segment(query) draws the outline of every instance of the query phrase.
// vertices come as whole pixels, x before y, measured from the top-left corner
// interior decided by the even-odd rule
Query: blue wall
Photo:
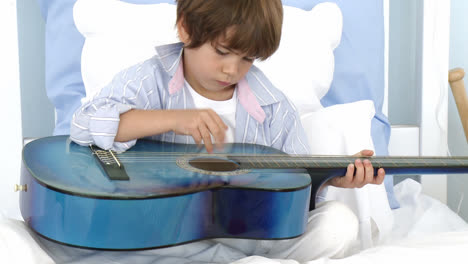
[[[417,90],[419,79],[415,77],[421,74],[421,70],[418,61],[421,55],[419,47],[421,43],[422,36],[420,20],[421,15],[419,10],[422,8],[422,0],[414,0],[410,1],[404,0],[389,0],[390,10],[389,25],[390,29],[389,36],[389,78],[388,82],[389,90],[389,94],[388,98],[389,108],[388,117],[391,124],[406,125],[418,125],[420,118],[420,101],[419,103],[420,94]]]
[[[389,3],[390,10],[389,23],[390,30],[389,35],[389,59],[388,86],[389,90],[388,97],[388,116],[389,120],[392,125],[412,125],[416,126],[420,120],[420,101],[421,95],[417,88],[420,87],[421,78],[416,77],[421,75],[421,68],[419,63],[421,55],[420,46],[422,41],[421,18],[422,0],[415,0],[411,1],[403,0],[391,0]],[[401,175],[394,176],[394,185],[408,178],[420,181],[420,175],[405,176]]]
[[[37,0],[17,0],[18,39],[19,45],[20,77],[20,81],[21,93],[23,137],[41,137],[51,135],[54,127],[54,109],[45,92],[45,56],[44,52],[45,48],[45,23],[41,15]]]

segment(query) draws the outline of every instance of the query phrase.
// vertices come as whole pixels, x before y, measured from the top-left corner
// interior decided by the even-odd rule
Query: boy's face
[[[217,43],[213,43],[208,42],[197,48],[184,50],[184,74],[186,79],[193,89],[203,96],[213,100],[226,100],[231,98],[236,84],[244,77],[252,65],[255,58],[251,57],[229,48],[224,43],[224,39],[220,39]]]

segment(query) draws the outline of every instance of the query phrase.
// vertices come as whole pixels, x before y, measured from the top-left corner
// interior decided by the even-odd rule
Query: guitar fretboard
[[[252,156],[234,156],[228,157],[239,163],[240,168],[251,169],[255,168],[274,169],[292,169],[296,168],[315,169],[333,169],[346,168],[350,163],[354,163],[357,157],[341,156],[298,156],[276,155]],[[391,171],[396,174],[409,172],[420,173],[437,173],[441,172],[450,173],[461,173],[468,172],[468,157],[452,157],[448,158],[442,157],[358,157],[361,159],[369,159],[372,163],[374,168],[385,168],[387,172]]]

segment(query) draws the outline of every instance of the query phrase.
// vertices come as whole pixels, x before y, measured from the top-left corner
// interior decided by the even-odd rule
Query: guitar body
[[[142,140],[119,157],[129,180],[111,180],[90,148],[77,145],[64,136],[57,136],[38,139],[27,144],[23,151],[23,168],[20,184],[28,188],[20,193],[20,204],[22,216],[31,229],[48,239],[69,245],[87,248],[125,250],[165,247],[211,238],[285,239],[300,236],[305,230],[308,216],[311,179],[305,169],[276,170],[272,169],[258,169],[223,171],[207,171],[192,167],[190,153],[203,155],[196,145],[175,144]],[[257,155],[281,153],[274,149],[258,145],[242,144],[226,144],[225,153]]]

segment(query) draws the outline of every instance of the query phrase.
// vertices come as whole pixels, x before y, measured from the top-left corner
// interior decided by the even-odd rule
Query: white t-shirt
[[[234,142],[235,122],[236,111],[237,99],[237,86],[234,92],[232,98],[224,101],[218,101],[212,100],[202,96],[193,89],[189,83],[185,79],[185,85],[190,92],[194,101],[194,104],[197,109],[204,109],[209,108],[216,112],[220,116],[223,121],[228,127],[225,137],[225,143],[230,143]]]

